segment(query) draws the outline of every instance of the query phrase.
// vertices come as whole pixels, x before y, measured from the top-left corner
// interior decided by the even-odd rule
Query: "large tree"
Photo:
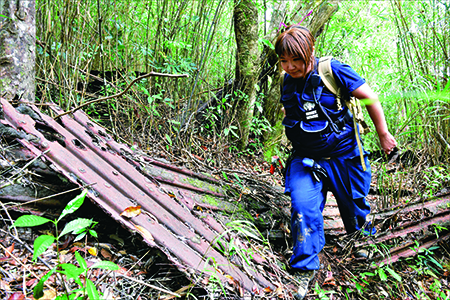
[[[236,77],[240,82],[240,90],[242,93],[238,95],[238,101],[236,107],[237,116],[240,126],[240,137],[239,146],[242,151],[247,146],[250,129],[256,96],[256,90],[255,86],[258,80],[259,67],[256,63],[260,55],[258,47],[258,10],[255,4],[254,0],[234,0],[235,4],[234,9],[234,23],[235,35],[237,46],[236,71]]]
[[[35,61],[35,0],[19,0],[0,0],[0,96],[10,100],[20,100],[33,102],[35,97],[35,75],[34,71]]]

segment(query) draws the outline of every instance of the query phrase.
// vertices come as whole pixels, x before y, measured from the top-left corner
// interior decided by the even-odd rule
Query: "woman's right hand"
[[[390,133],[391,132],[386,132],[385,134],[379,135],[379,139],[380,141],[381,147],[386,154],[389,155],[394,149],[397,145],[397,143],[395,139]]]

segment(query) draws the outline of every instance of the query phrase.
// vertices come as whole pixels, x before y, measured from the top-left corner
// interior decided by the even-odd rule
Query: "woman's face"
[[[282,67],[284,71],[294,78],[305,78],[307,74],[311,71],[311,66],[307,67],[305,63],[301,58],[292,56],[292,55],[285,54],[281,56],[280,57],[280,62]]]

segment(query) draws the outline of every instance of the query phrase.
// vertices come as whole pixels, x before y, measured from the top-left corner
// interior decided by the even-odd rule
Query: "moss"
[[[217,198],[210,195],[203,195],[202,197],[203,203],[206,203],[212,206],[222,207],[220,205],[220,203]]]
[[[198,179],[190,177],[186,177],[186,181],[191,185],[195,187],[208,190],[215,193],[222,194],[223,192],[221,188],[217,186],[207,183],[203,180]]]
[[[205,204],[206,204],[220,208],[224,210],[222,214],[228,217],[233,220],[241,220],[243,219],[254,222],[254,218],[252,216],[245,208],[241,203],[231,203],[214,196],[208,195],[202,195],[200,201]]]

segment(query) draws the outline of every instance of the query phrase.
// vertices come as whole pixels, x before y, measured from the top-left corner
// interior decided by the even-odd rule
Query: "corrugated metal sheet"
[[[81,186],[88,186],[88,196],[93,201],[115,220],[131,231],[140,234],[148,245],[161,249],[178,268],[188,274],[194,273],[208,275],[205,270],[216,270],[214,275],[227,282],[225,275],[230,275],[243,288],[248,291],[269,287],[274,290],[274,286],[262,273],[234,264],[220,252],[211,247],[214,239],[225,230],[218,221],[208,215],[199,218],[192,211],[197,205],[206,206],[205,197],[225,197],[225,193],[219,182],[210,176],[199,174],[142,156],[138,156],[125,145],[115,142],[104,129],[90,121],[87,115],[80,111],[75,112],[73,116],[64,115],[58,121],[40,112],[34,105],[27,105],[32,111],[24,115],[4,99],[0,98],[4,117],[0,122],[24,134],[17,140],[35,155],[40,156],[73,182]],[[140,205],[143,213],[130,219],[119,216],[125,209]],[[140,160],[146,161],[151,168],[141,168]],[[64,112],[57,107],[53,107],[55,114]],[[264,261],[259,257],[255,257],[255,263]],[[214,261],[214,268],[209,264]]]

